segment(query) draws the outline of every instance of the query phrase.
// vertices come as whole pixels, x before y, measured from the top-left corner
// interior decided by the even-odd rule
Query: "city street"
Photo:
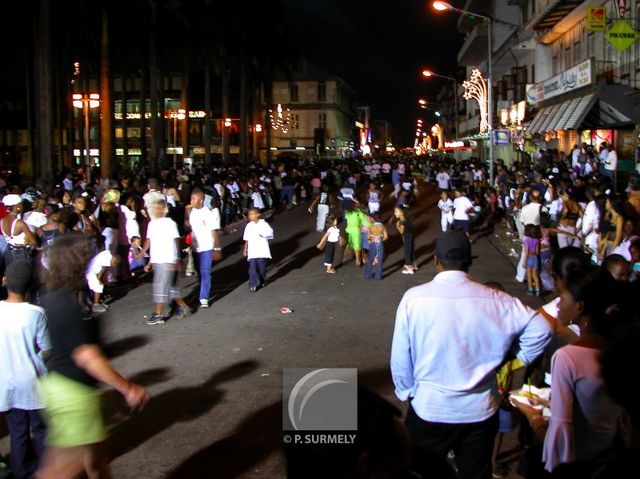
[[[362,270],[349,261],[334,275],[326,275],[316,244],[320,235],[314,231],[315,217],[307,212],[308,202],[273,216],[274,236],[268,286],[254,294],[247,291],[247,263],[241,255],[241,229],[223,237],[225,259],[214,267],[214,300],[210,309],[197,311],[189,318],[152,326],[145,325],[145,315],[152,313],[151,284],[143,284],[112,304],[103,318],[104,341],[116,367],[128,377],[147,386],[153,398],[141,415],[128,417],[119,396],[108,391],[106,397],[112,423],[111,442],[113,475],[117,478],[229,478],[242,477],[271,478],[284,477],[284,465],[278,450],[280,428],[281,369],[289,367],[347,367],[359,369],[359,382],[395,402],[388,364],[395,309],[405,289],[430,280],[435,274],[432,257],[440,221],[434,189],[424,190],[413,213],[419,271],[413,276],[400,274],[403,262],[400,237],[391,225],[383,281],[363,280]],[[485,237],[480,237],[474,246],[475,261],[471,273],[478,281],[500,281],[508,291],[532,303],[538,300],[524,296],[525,288],[513,281],[514,269],[508,259]],[[194,305],[195,278],[182,278],[183,292]],[[0,451],[8,451],[6,432],[1,432]],[[293,314],[281,314],[282,305],[293,309]],[[387,204],[385,218],[392,211]]]

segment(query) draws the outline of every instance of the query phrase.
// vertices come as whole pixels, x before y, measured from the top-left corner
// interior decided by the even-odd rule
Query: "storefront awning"
[[[550,105],[541,108],[532,121],[527,131],[531,134],[542,133],[557,130],[573,130],[582,129],[627,127],[640,123],[640,108],[627,90],[634,90],[625,86],[624,91],[616,86],[606,86],[595,91]]]
[[[578,128],[582,123],[589,112],[591,110],[597,99],[596,94],[591,94],[565,101],[560,105],[563,112],[562,116],[555,124],[554,129],[560,129],[573,130]]]

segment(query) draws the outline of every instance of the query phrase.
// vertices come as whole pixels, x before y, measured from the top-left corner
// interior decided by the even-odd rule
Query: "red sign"
[[[623,19],[626,13],[627,9],[627,0],[614,0],[614,2],[616,9],[618,15],[620,19]]]

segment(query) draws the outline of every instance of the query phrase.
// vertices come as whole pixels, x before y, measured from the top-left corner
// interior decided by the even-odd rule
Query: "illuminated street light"
[[[91,173],[90,150],[90,134],[89,111],[100,106],[100,95],[95,93],[84,94],[73,94],[72,99],[72,103],[75,108],[82,109],[84,114],[84,126],[85,148],[85,163],[87,178],[87,182],[91,185]]]
[[[488,119],[487,126],[487,130],[489,138],[489,168],[490,184],[493,185],[494,173],[493,144],[492,121],[493,110],[492,101],[492,40],[493,18],[489,16],[479,14],[454,7],[448,3],[438,0],[432,3],[434,9],[438,11],[448,11],[455,12],[473,19],[480,19],[487,23],[488,34],[487,77],[487,115]]]
[[[231,127],[232,122],[231,118],[225,118],[224,121],[224,127],[228,128]]]
[[[418,102],[420,105],[426,105],[427,103],[428,102],[424,99],[419,99]]]
[[[456,140],[459,136],[458,125],[458,99],[457,80],[453,77],[448,76],[435,73],[428,69],[422,70],[422,75],[427,78],[433,77],[442,78],[453,82],[454,90],[454,124],[455,134]],[[434,2],[434,9],[435,7],[435,3],[445,3],[443,2]]]
[[[258,123],[258,124],[255,125],[255,132],[258,133],[262,132],[262,125]]]

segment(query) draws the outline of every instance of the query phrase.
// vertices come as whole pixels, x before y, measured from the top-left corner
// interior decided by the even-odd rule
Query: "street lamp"
[[[459,138],[458,123],[457,116],[458,118],[458,104],[457,97],[458,99],[457,84],[457,80],[453,77],[448,76],[435,73],[433,71],[426,69],[422,70],[422,75],[427,78],[434,77],[442,78],[453,82],[454,90],[454,122],[455,136],[457,140]],[[435,3],[441,3],[435,1],[434,6],[435,8]]]
[[[487,89],[488,93],[487,98],[488,133],[489,137],[489,166],[490,184],[493,185],[494,172],[493,145],[492,122],[493,113],[492,96],[492,31],[494,18],[487,16],[454,7],[445,1],[433,1],[433,8],[438,11],[449,11],[461,14],[473,19],[475,18],[483,20],[487,24],[488,32],[488,45],[487,68]]]
[[[186,117],[186,111],[184,109],[180,109],[176,110],[170,110],[170,116],[173,120],[173,166],[175,170],[177,167],[177,124],[178,120],[184,120]]]
[[[99,107],[100,103],[99,94],[95,93],[86,93],[84,94],[72,94],[72,102],[74,107],[83,110],[84,122],[85,157],[85,163],[87,178],[87,182],[91,185],[91,172],[90,149],[90,123],[89,110]]]

